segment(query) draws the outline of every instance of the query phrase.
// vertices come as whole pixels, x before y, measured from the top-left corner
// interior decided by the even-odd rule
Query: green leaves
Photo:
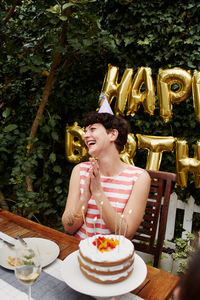
[[[138,40],[137,43],[140,45],[149,45],[150,44],[150,40],[146,37],[142,42],[142,40]]]
[[[79,0],[68,1],[36,0],[18,2],[16,10],[6,25],[0,29],[1,48],[0,55],[0,95],[2,106],[2,112],[0,116],[0,151],[1,155],[0,166],[0,187],[9,203],[11,210],[14,202],[19,212],[27,216],[31,209],[40,221],[48,221],[53,213],[58,219],[62,214],[66,199],[69,179],[73,165],[66,162],[65,154],[65,142],[66,124],[73,124],[76,120],[81,126],[81,120],[86,113],[97,108],[98,99],[109,63],[119,67],[120,77],[127,67],[133,68],[135,73],[140,66],[147,66],[151,68],[155,87],[159,68],[168,68],[179,67],[192,72],[200,69],[200,28],[199,24],[200,4],[193,0],[183,2],[178,0],[175,8],[171,1],[127,1],[115,0],[111,1]],[[177,105],[173,105],[173,115],[167,124],[159,117],[159,106],[156,98],[156,111],[153,116],[149,116],[144,110],[142,106],[134,117],[126,117],[131,124],[131,132],[151,135],[180,137],[187,140],[192,158],[195,142],[199,139],[200,125],[195,119],[192,95],[187,100]],[[36,139],[32,141],[27,139],[43,95],[45,85],[48,79],[54,55],[58,51],[61,55],[60,62],[54,74],[56,80],[50,91],[43,117],[40,121]],[[162,170],[175,172],[175,153],[163,153]],[[140,149],[134,158],[135,165],[145,167],[147,151]],[[196,203],[200,202],[200,191],[195,189],[191,178],[189,177],[187,190],[184,194],[192,194],[196,198]],[[26,177],[27,173],[31,177],[34,193],[27,193]],[[11,0],[5,7],[1,6],[0,13],[0,18],[4,19],[11,6]],[[28,145],[33,146],[30,150]]]
[[[4,129],[4,132],[8,133],[14,130],[18,127],[16,124],[11,124],[7,125]]]
[[[5,118],[9,117],[9,116],[11,112],[11,108],[8,107],[3,111],[2,116]]]
[[[52,164],[53,163],[56,161],[56,154],[55,153],[51,153],[49,157],[49,158]]]
[[[61,174],[61,167],[59,165],[56,165],[53,167],[53,171],[56,173]]]
[[[189,232],[186,232],[186,236],[185,239],[181,238],[176,238],[175,241],[175,251],[176,252],[172,253],[172,259],[174,260],[178,260],[182,259],[185,261],[180,262],[178,268],[178,272],[180,273],[184,273],[186,269],[188,263],[188,259],[192,254],[195,250],[196,249],[192,246],[191,245],[191,240],[192,242],[195,238],[194,234]]]
[[[66,3],[62,6],[62,10],[64,10],[76,4],[73,3],[71,2],[68,3]]]

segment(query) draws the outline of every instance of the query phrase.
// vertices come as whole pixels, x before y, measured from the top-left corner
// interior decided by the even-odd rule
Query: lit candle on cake
[[[96,226],[97,216],[95,216],[93,220],[94,222],[94,234],[96,237]]]
[[[87,225],[86,226],[85,214],[84,209],[85,211],[85,206],[82,206],[82,215],[85,226],[86,234],[86,235],[88,239]]]
[[[122,224],[124,217],[123,213],[120,217],[119,231],[119,237],[121,234]]]
[[[128,221],[129,217],[132,212],[132,209],[130,209],[126,218],[125,228],[124,233],[124,237],[126,237],[126,233],[128,228]]]
[[[94,238],[95,236],[94,240],[96,241],[96,247],[98,253],[98,245],[96,237],[96,226],[97,216],[95,216],[93,220],[94,222]]]
[[[102,212],[103,202],[102,200],[100,203],[100,213],[101,227],[101,234],[103,234],[102,230],[103,224]]]
[[[121,232],[122,224],[124,217],[123,213],[120,217],[119,231],[119,246],[120,248],[120,238]],[[118,249],[119,252],[119,248]]]
[[[115,211],[115,236],[117,233],[117,206],[118,202],[116,202]]]

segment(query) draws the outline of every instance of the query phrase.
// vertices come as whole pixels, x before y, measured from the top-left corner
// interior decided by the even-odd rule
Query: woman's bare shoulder
[[[72,175],[75,174],[79,174],[81,169],[88,169],[90,166],[90,162],[86,161],[88,162],[82,162],[78,164],[75,165],[72,170]]]

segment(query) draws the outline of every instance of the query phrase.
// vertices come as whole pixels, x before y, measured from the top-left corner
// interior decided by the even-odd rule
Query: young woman
[[[127,141],[128,131],[128,124],[123,118],[107,113],[90,112],[83,122],[85,130],[85,142],[88,148],[88,151],[91,157],[88,162],[81,163],[75,166],[72,172],[70,181],[68,197],[67,196],[66,207],[62,217],[62,221],[64,228],[67,233],[75,235],[78,239],[84,239],[95,234],[108,234],[113,233],[118,234],[120,229],[121,234],[125,234],[127,238],[132,239],[133,236],[141,222],[144,212],[151,182],[150,177],[145,170],[132,165],[128,165],[121,161],[120,157],[120,153],[123,149]]]

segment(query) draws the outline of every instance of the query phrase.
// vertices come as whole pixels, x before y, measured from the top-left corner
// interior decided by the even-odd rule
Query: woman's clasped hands
[[[100,174],[98,162],[96,159],[92,158],[89,159],[89,160],[91,164],[90,167],[89,174],[85,182],[84,189],[82,197],[82,201],[88,201],[93,194],[94,198],[97,196],[100,196],[103,192],[100,180]]]

